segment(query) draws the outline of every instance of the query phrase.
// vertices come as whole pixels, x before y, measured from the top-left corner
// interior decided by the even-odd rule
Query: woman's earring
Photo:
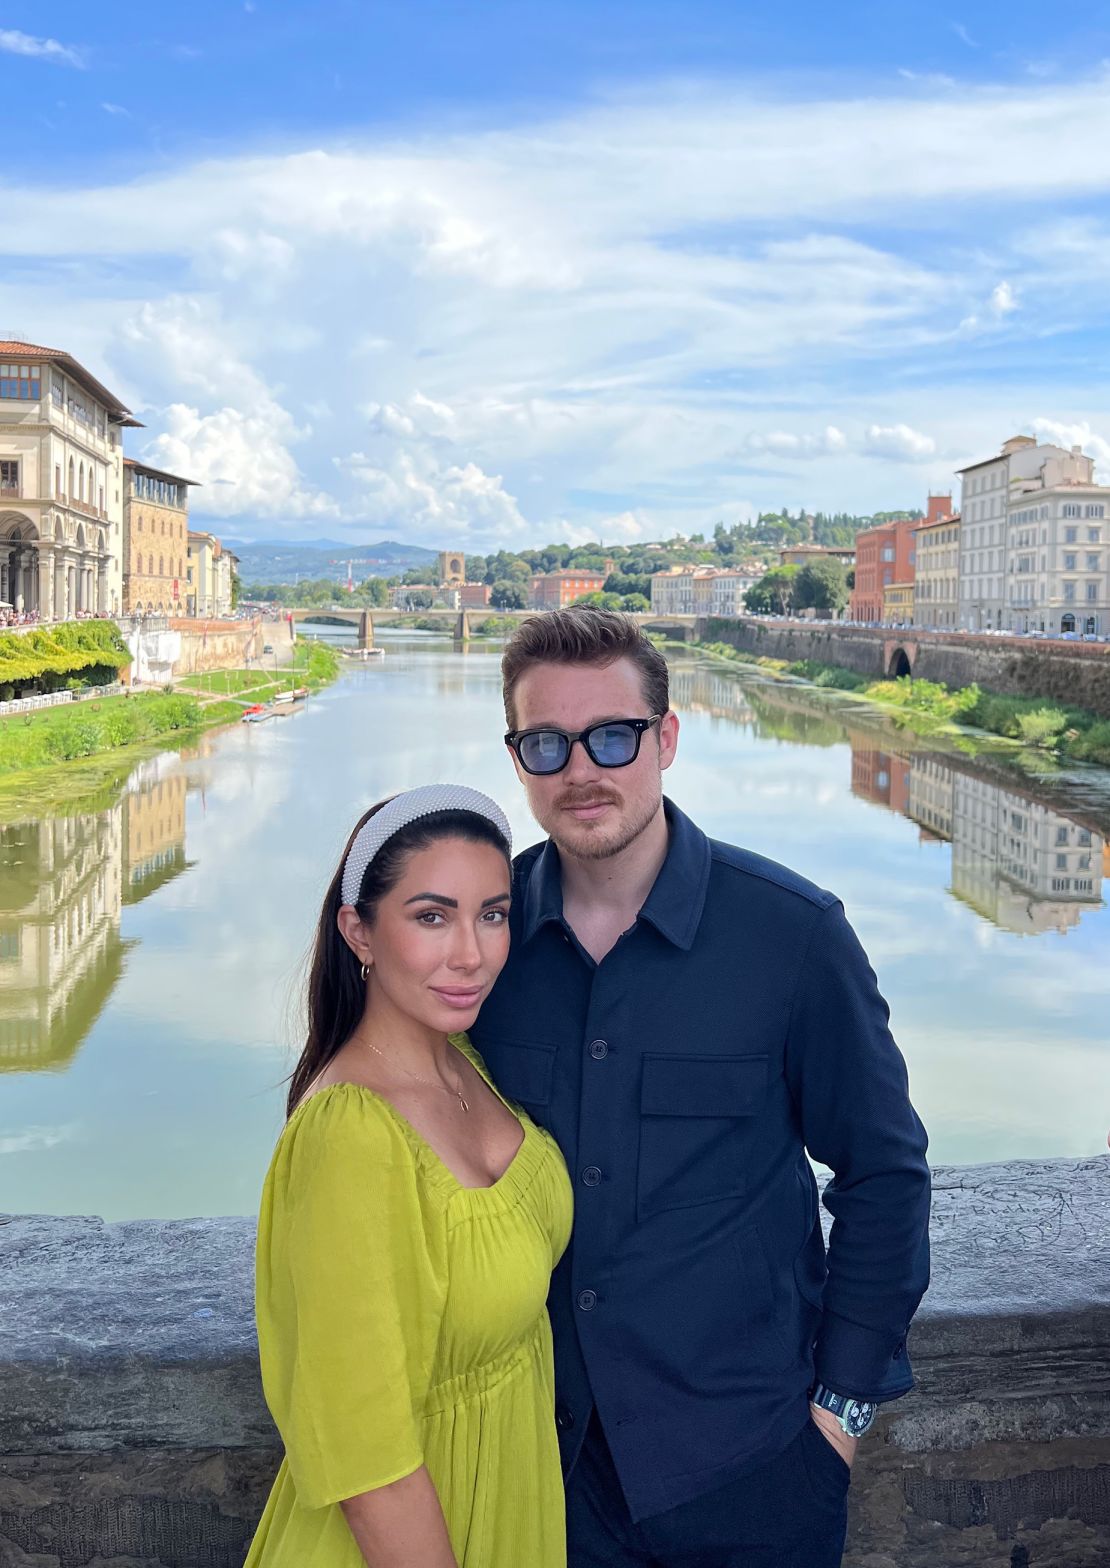
[[[363,982],[367,981],[370,973],[370,965],[364,962],[360,965],[360,974]]]

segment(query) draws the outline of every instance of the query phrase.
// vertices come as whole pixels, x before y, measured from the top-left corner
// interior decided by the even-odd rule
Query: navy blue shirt
[[[635,924],[596,965],[563,918],[559,854],[551,842],[517,857],[510,959],[471,1034],[500,1088],[556,1136],[576,1186],[576,1214],[572,1243],[553,1277],[549,1304],[555,1338],[557,1417],[565,1467],[570,1468],[595,1405],[633,1518],[645,1518],[723,1485],[782,1450],[804,1423],[814,1374],[837,1392],[873,1399],[895,1398],[912,1386],[905,1334],[928,1281],[929,1174],[924,1130],[909,1101],[906,1071],[873,973],[837,899],[776,863],[707,837],[668,800],[669,853]],[[808,1152],[834,1172],[823,1197],[833,1221],[827,1257]]]

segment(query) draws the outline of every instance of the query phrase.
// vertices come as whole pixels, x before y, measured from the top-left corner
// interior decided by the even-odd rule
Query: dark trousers
[[[849,1468],[811,1420],[778,1456],[742,1478],[677,1507],[633,1523],[600,1424],[595,1413],[567,1486],[568,1568],[742,1568],[840,1568],[845,1539]]]

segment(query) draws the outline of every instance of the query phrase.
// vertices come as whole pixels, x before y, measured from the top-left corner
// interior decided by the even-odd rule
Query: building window
[[[1088,504],[1085,509],[1085,515],[1089,518],[1101,518],[1105,516],[1103,504]]]
[[[62,469],[60,464],[55,464],[55,495],[59,498],[63,495],[62,476]]]
[[[0,363],[0,398],[24,401],[38,401],[41,394],[41,371],[39,366],[15,363]]]
[[[1097,602],[1099,597],[1099,584],[1096,582],[1088,582],[1086,586],[1086,597],[1088,602]]]
[[[1079,518],[1082,514],[1082,509],[1078,504],[1072,503],[1066,503],[1062,506],[1061,513],[1064,518]]]
[[[1057,854],[1055,858],[1056,869],[1061,870],[1067,870],[1068,866],[1067,854]]]
[[[56,372],[51,373],[51,400],[58,409],[62,409],[64,405],[64,384],[61,375]]]
[[[1101,530],[1097,528],[1089,528],[1087,534],[1088,543],[1093,544],[1099,544],[1101,541]]]
[[[15,460],[0,460],[0,493],[16,496],[20,494],[19,477],[19,462]]]
[[[1065,582],[1063,595],[1065,602],[1075,602],[1076,594],[1075,595],[1076,584],[1073,582]],[[1073,625],[1070,629],[1075,629]]]
[[[1094,554],[1088,554],[1086,558],[1086,567],[1089,572],[1098,572],[1100,569],[1100,560],[1098,555]]]
[[[1076,570],[1077,556],[1073,553],[1067,553],[1064,557],[1064,570],[1068,571],[1072,571]]]
[[[1064,532],[1064,542],[1068,544],[1076,543],[1078,531],[1075,527],[1067,527]]]

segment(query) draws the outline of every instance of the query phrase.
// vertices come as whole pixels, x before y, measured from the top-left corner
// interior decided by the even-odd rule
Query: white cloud
[[[754,453],[768,453],[781,456],[814,457],[836,455],[848,449],[848,438],[837,426],[829,425],[819,434],[798,434],[786,431],[774,430],[764,433],[753,432],[747,439],[747,448]]]
[[[205,486],[205,493],[193,497],[196,509],[222,517],[245,515],[302,517],[335,515],[339,507],[325,494],[306,489],[284,441],[295,435],[287,416],[273,404],[249,412],[226,406],[203,416],[196,408],[176,402],[162,412],[162,433],[147,443],[143,454],[146,460]]]
[[[113,117],[122,117],[131,118],[130,111],[123,106],[107,101],[103,101],[100,105],[102,111]]]
[[[78,69],[85,69],[86,63],[81,51],[51,38],[38,38],[16,30],[0,29],[0,51]]]
[[[54,1126],[29,1126],[16,1133],[0,1134],[0,1156],[38,1152],[52,1148],[71,1139],[76,1131],[73,1123]]]
[[[416,392],[404,407],[388,404],[370,405],[364,447],[335,462],[357,485],[357,513],[370,524],[389,528],[410,538],[445,539],[464,537],[491,548],[525,545],[532,532],[501,476],[487,473],[457,438],[455,413],[450,407]]]
[[[936,453],[936,443],[933,438],[905,424],[901,423],[891,426],[869,425],[865,431],[863,449],[868,455],[880,458],[915,462],[929,459]]]
[[[1010,313],[1017,308],[1017,301],[1011,284],[1004,279],[996,285],[991,294],[990,299],[991,308],[995,315],[1001,317]]]
[[[800,475],[791,503],[875,509],[920,502],[923,482],[948,485],[946,451],[974,440],[993,450],[1002,426],[1045,404],[1017,396],[997,411],[951,373],[973,332],[1001,355],[1075,323],[1099,323],[1110,265],[1101,225],[1079,209],[1110,192],[1110,94],[1101,73],[1059,84],[962,85],[958,96],[898,84],[884,95],[812,95],[802,102],[730,85],[626,95],[540,123],[399,137],[203,161],[92,188],[7,187],[0,245],[0,312],[78,351],[149,425],[150,452],[209,482],[193,499],[199,515],[333,516],[353,529],[394,521],[435,542],[447,528],[487,540],[546,543],[556,530],[703,530],[749,495],[752,511],[783,503],[782,476]],[[1098,422],[1102,405],[1075,392],[1068,411]]]

